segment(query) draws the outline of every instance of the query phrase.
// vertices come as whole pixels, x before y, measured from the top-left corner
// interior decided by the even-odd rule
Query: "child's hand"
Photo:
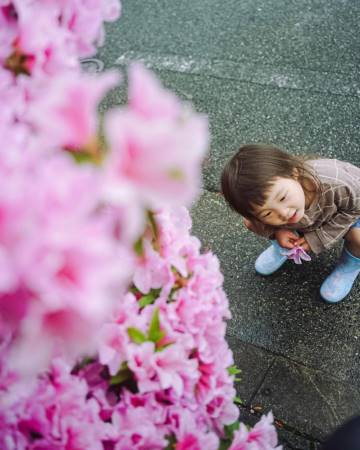
[[[274,235],[276,240],[280,246],[287,249],[291,249],[300,244],[298,244],[299,238],[299,236],[290,230],[285,229],[281,229],[276,231],[275,231]]]
[[[309,245],[304,237],[300,237],[302,238],[298,238],[296,244],[294,245],[301,246],[305,252],[307,252],[311,251],[311,249]]]

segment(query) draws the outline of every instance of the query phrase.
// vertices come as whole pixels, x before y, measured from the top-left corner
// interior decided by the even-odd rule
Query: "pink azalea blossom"
[[[205,449],[210,450],[217,450],[219,446],[219,439],[215,433],[200,427],[194,420],[189,411],[177,409],[179,410],[172,412],[172,420],[174,420],[177,412],[177,419],[178,425],[175,430],[177,441],[175,445],[175,450],[201,450]]]
[[[46,140],[45,145],[61,147],[71,151],[83,150],[97,139],[98,129],[98,120],[96,114],[98,104],[106,92],[118,82],[119,78],[117,74],[109,72],[95,78],[84,74],[71,74],[55,78],[47,87],[49,94],[40,98],[39,101],[33,103],[29,115],[42,139]]]
[[[101,422],[98,413],[99,408],[95,400],[86,398],[87,390],[86,383],[82,380],[69,374],[68,370],[61,364],[56,364],[53,369],[50,378],[46,376],[39,380],[33,392],[26,400],[22,399],[12,405],[11,409],[5,410],[0,407],[0,427],[6,424],[6,429],[2,428],[1,437],[2,441],[9,445],[3,448],[25,449],[30,448],[44,448],[57,450],[63,448],[86,448],[94,450],[103,450],[101,441],[111,435],[111,426]],[[86,434],[81,430],[86,426]]]
[[[104,21],[113,21],[117,20],[120,16],[121,12],[121,4],[119,0],[102,0],[102,17]]]
[[[166,261],[168,265],[175,267],[181,276],[185,277],[189,274],[190,270],[188,266],[188,261],[190,254],[198,254],[201,244],[199,240],[190,234],[191,225],[192,225],[189,211],[184,207],[167,207],[166,209],[157,211],[156,217],[160,238],[160,247],[159,251],[161,255]]]
[[[15,38],[16,38],[17,26],[16,11],[13,4],[9,1],[5,1],[0,4],[0,64],[3,64],[12,51],[12,44]]]
[[[16,6],[18,17],[19,15],[17,35],[12,48],[12,52],[23,55],[24,61],[21,67],[22,71],[29,75],[52,75],[58,73],[63,70],[76,67],[77,63],[75,54],[72,55],[67,52],[66,43],[67,35],[66,31],[56,26],[56,17],[48,14],[41,8],[34,15],[32,7],[28,4],[19,2]]]
[[[75,47],[74,51],[81,57],[90,56],[95,53],[97,45],[102,45],[104,38],[104,34],[103,21],[115,21],[120,16],[121,10],[121,5],[119,0],[81,0],[69,2],[57,2],[61,7],[61,25],[72,34],[71,39],[72,43]]]
[[[104,324],[101,331],[99,349],[99,361],[103,364],[108,366],[111,375],[115,375],[121,366],[121,364],[127,360],[128,354],[127,350],[130,344],[130,341],[125,329],[116,324]]]
[[[2,168],[6,174],[8,190],[4,190],[0,202],[3,218],[0,229],[0,239],[2,243],[0,262],[4,267],[0,281],[0,308],[4,325],[12,327],[18,334],[17,350],[23,355],[31,345],[36,345],[39,368],[44,364],[54,349],[52,338],[60,338],[69,344],[64,347],[70,350],[80,349],[90,343],[91,330],[102,322],[109,314],[132,270],[131,243],[128,249],[110,233],[108,217],[93,214],[101,200],[96,182],[98,178],[96,172],[88,167],[76,168],[64,154],[28,166],[25,157],[16,172],[9,166]],[[77,195],[77,208],[72,207],[74,191]],[[87,238],[87,245],[83,246],[83,238]],[[38,183],[32,182],[35,175]],[[83,344],[77,347],[74,341]],[[50,338],[44,339],[42,333]],[[33,367],[37,364],[34,358]]]
[[[130,66],[129,75],[129,106],[134,112],[145,119],[156,120],[176,120],[182,115],[182,106],[180,102],[172,92],[164,90],[157,78],[142,65],[138,63],[135,63]]]
[[[139,407],[135,408],[118,408],[114,413],[112,417],[112,421],[117,432],[115,450],[146,449],[163,450],[167,444],[164,434],[160,433],[158,429],[155,425],[152,417],[149,411],[144,407]]]
[[[158,207],[162,204],[189,204],[195,197],[199,191],[200,164],[204,156],[208,143],[208,133],[207,122],[205,118],[191,113],[173,118],[172,113],[161,120],[154,119],[155,113],[140,115],[136,109],[114,110],[106,115],[106,129],[111,149],[111,153],[108,162],[109,176],[115,185],[118,179],[125,178],[133,183],[138,190],[140,196],[148,207]],[[159,111],[160,117],[163,113],[162,98],[167,99],[168,93],[164,90],[159,90],[156,98],[148,97],[150,90],[145,88],[143,102],[149,102],[153,107],[154,111]],[[142,72],[138,74],[135,69],[138,79],[135,85],[141,85]],[[148,83],[146,76],[143,83]]]
[[[197,370],[197,362],[193,359],[189,359],[181,346],[174,345],[170,345],[160,352],[156,353],[153,360],[153,366],[158,377],[161,388],[166,389],[172,387],[178,395],[182,394],[184,387],[184,379],[196,380],[198,377]]]
[[[148,241],[145,241],[144,246],[144,255],[138,259],[133,279],[135,285],[143,294],[147,294],[152,288],[159,288],[166,284],[172,277],[169,267],[161,257],[158,252],[156,252]]]
[[[140,394],[141,393],[134,394],[126,390],[123,391],[122,401],[114,406],[114,411],[127,411],[133,409],[138,409],[144,412],[147,416],[151,418],[152,423],[156,426],[159,435],[164,435],[169,433],[168,420],[169,422],[169,414],[173,407],[173,405],[177,403],[179,399],[170,388],[169,390]]]
[[[249,432],[246,428],[244,424],[240,424],[240,429],[235,434],[234,440],[229,450],[281,450],[283,446],[277,446],[277,436],[275,428],[273,424],[273,416],[271,412],[267,416],[263,415],[261,419]]]

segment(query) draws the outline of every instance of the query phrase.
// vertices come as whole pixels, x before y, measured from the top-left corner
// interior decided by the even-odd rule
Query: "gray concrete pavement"
[[[205,248],[211,248],[220,259],[233,316],[228,326],[228,338],[238,365],[243,371],[243,381],[237,387],[243,401],[242,418],[251,424],[262,411],[273,409],[285,449],[316,450],[329,432],[347,418],[360,412],[360,282],[343,303],[333,306],[322,303],[318,295],[319,284],[336,262],[339,247],[299,267],[289,263],[274,276],[265,279],[256,275],[253,266],[256,256],[267,244],[244,230],[239,218],[227,209],[218,191],[221,168],[230,155],[244,142],[266,142],[281,146],[294,153],[314,154],[345,159],[360,166],[360,79],[358,72],[360,49],[359,33],[360,3],[356,0],[181,0],[123,0],[123,18],[108,26],[106,44],[96,56],[100,68],[123,68],[131,59],[139,59],[155,70],[164,83],[182,98],[193,103],[197,110],[208,114],[212,133],[211,152],[204,166],[204,193],[191,211],[194,223],[193,232],[200,237]],[[124,87],[112,92],[103,104],[103,109],[125,101]]]

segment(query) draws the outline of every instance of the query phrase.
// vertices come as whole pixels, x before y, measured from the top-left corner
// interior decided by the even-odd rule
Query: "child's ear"
[[[294,168],[292,174],[294,179],[297,180],[298,180],[299,176],[299,170],[296,168]]]

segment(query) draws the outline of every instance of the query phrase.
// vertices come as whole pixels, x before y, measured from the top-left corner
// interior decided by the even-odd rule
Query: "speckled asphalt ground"
[[[253,264],[257,254],[268,245],[245,230],[239,218],[227,209],[219,192],[219,174],[224,163],[240,144],[251,142],[273,143],[294,153],[313,154],[344,159],[360,166],[360,79],[358,72],[360,49],[359,29],[360,2],[352,0],[123,0],[123,17],[107,28],[106,44],[86,67],[89,71],[123,67],[131,60],[140,59],[157,72],[165,85],[209,116],[212,136],[211,151],[204,167],[204,188],[202,196],[192,209],[193,231],[202,241],[204,247],[213,250],[219,257],[233,316],[228,326],[228,338],[238,366],[244,371],[237,389],[243,401],[242,416],[245,422],[252,424],[262,412],[273,409],[284,449],[314,450],[331,430],[351,416],[360,413],[360,281],[345,302],[334,306],[323,304],[318,295],[319,285],[335,264],[339,247],[299,267],[289,263],[272,277],[264,278],[255,274]],[[124,101],[124,91],[120,89],[112,92],[102,108]]]

